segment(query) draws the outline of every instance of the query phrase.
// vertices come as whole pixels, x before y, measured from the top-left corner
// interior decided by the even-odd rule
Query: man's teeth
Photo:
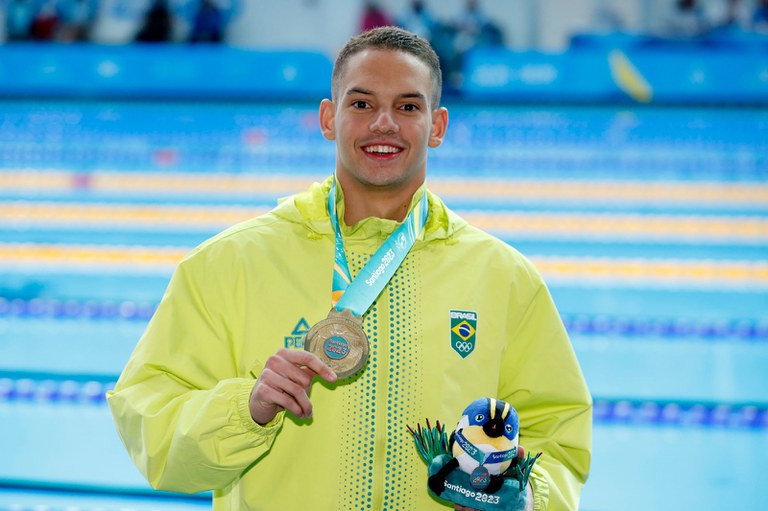
[[[372,153],[394,153],[399,152],[400,149],[396,147],[384,145],[375,145],[371,146],[365,147],[365,152]]]

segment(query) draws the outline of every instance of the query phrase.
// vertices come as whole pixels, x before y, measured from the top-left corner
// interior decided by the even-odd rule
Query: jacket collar
[[[326,204],[333,176],[331,176],[321,183],[314,183],[308,190],[282,200],[272,213],[277,216],[291,222],[304,224],[313,234],[324,236],[334,236]],[[446,207],[439,198],[427,189],[427,196],[429,211],[427,222],[422,236],[424,240],[450,239],[467,223]],[[343,192],[337,186],[337,206],[343,236],[360,239],[375,238],[387,238],[400,224],[393,220],[372,217],[364,219],[353,226],[348,226],[343,223],[344,203]],[[414,207],[426,186],[424,183],[415,194],[408,211]]]

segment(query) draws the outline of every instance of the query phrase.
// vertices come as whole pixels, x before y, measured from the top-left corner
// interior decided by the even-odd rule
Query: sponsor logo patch
[[[306,320],[302,317],[296,325],[290,335],[284,337],[285,348],[294,349],[304,349],[304,341],[306,334],[310,328]]]
[[[477,317],[477,313],[470,311],[450,310],[450,340],[452,349],[458,353],[462,358],[466,358],[474,350],[476,341]]]

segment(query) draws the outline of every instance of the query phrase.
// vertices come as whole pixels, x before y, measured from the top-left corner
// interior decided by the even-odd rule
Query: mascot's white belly
[[[520,435],[516,434],[513,438],[509,438],[502,436],[495,438],[488,437],[481,426],[471,426],[460,423],[457,429],[466,439],[475,448],[486,454],[516,449]],[[452,453],[459,463],[460,469],[467,474],[471,474],[473,470],[479,466],[480,462],[477,456],[472,456],[466,452],[459,442],[455,442],[452,448]],[[505,471],[511,464],[511,459],[493,463],[485,463],[483,465],[491,475],[498,475]]]
[[[456,449],[454,449],[454,455],[459,463],[459,466],[462,471],[466,473],[471,474],[473,470],[479,466],[479,462],[471,457],[459,447],[460,454],[456,455]],[[484,467],[488,470],[491,475],[497,475],[505,471],[511,465],[511,460],[506,462],[484,464]],[[486,444],[474,445],[483,452],[486,453],[491,453],[497,451],[497,450],[494,446]]]

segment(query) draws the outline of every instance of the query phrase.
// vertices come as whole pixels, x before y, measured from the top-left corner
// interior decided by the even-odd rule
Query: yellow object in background
[[[609,64],[612,78],[620,89],[638,102],[649,103],[652,99],[653,93],[650,85],[629,59],[623,51],[619,50],[612,50],[609,55]]]

